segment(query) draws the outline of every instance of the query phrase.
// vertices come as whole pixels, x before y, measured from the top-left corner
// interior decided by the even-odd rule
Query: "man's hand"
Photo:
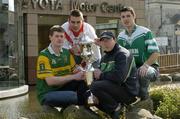
[[[96,38],[95,40],[95,44],[99,46],[100,46],[100,38]]]
[[[98,80],[99,78],[100,80],[100,76],[102,72],[100,69],[95,69],[94,73],[93,71],[94,77],[94,78]]]
[[[147,70],[148,72],[149,65],[145,64],[143,64],[139,69],[139,73],[140,77],[143,77],[147,75]]]
[[[80,66],[75,66],[77,67],[73,70],[73,74],[75,74],[81,71],[83,71],[83,68]]]
[[[73,45],[71,49],[70,50],[72,53],[78,56],[80,56],[81,50],[79,46],[80,45]]]
[[[78,80],[85,80],[85,72],[83,71],[81,71],[73,75],[73,79]]]

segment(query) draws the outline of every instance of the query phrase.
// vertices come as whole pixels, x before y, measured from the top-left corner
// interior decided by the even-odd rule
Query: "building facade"
[[[79,9],[83,12],[85,21],[89,23],[96,29],[97,35],[103,30],[111,30],[117,35],[120,30],[122,29],[121,24],[119,18],[119,12],[121,8],[125,5],[134,7],[137,13],[137,23],[142,25],[146,25],[145,14],[145,4],[144,0],[110,0],[112,1],[106,0],[51,0],[16,0],[22,3],[18,7],[22,11],[18,13],[20,13],[22,18],[23,34],[22,39],[23,37],[24,51],[24,64],[25,78],[28,84],[35,84],[36,76],[35,71],[36,73],[36,62],[39,52],[43,49],[48,46],[49,42],[48,35],[48,31],[51,26],[57,24],[62,24],[67,21],[70,10],[75,9]]]
[[[179,52],[180,50],[180,0],[145,0],[146,12],[146,16],[148,24],[148,27],[153,31],[156,36],[156,37],[160,37],[160,44],[162,44],[160,47],[161,53],[172,53]]]

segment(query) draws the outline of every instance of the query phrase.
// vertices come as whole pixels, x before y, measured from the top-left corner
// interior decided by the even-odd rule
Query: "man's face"
[[[70,29],[76,32],[80,30],[81,26],[82,26],[83,20],[81,17],[77,17],[72,16],[71,15],[69,19]]]
[[[131,27],[134,26],[135,22],[135,16],[129,11],[124,11],[126,12],[121,12],[120,16],[122,24],[124,25],[122,26],[129,28],[127,27]]]
[[[113,38],[110,39],[104,38],[101,40],[100,41],[100,45],[102,48],[103,49],[108,52],[112,50],[114,48],[115,42]]]
[[[51,43],[54,47],[59,47],[59,48],[63,46],[65,37],[64,33],[55,31],[54,32],[52,36],[51,35],[49,36]]]

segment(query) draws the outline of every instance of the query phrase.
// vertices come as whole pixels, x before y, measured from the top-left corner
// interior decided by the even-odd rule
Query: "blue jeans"
[[[149,90],[149,86],[151,81],[155,81],[159,75],[159,69],[155,69],[154,67],[150,66],[149,67],[147,73],[147,75],[143,77],[139,76],[139,72],[138,70],[137,77],[138,78],[139,78],[140,87],[139,94],[139,98],[140,96],[142,100],[147,99],[149,95],[148,88]]]
[[[43,105],[46,105],[54,107],[68,107],[66,106],[74,104],[77,105],[75,104],[81,105],[85,104],[86,100],[85,96],[84,95],[88,89],[88,88],[85,82],[83,81],[72,81],[68,83],[64,86],[58,90],[57,91],[53,91],[49,92],[44,95]]]

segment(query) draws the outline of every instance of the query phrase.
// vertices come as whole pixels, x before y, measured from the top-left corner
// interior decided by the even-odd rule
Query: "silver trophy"
[[[88,86],[91,85],[91,84],[93,80],[93,73],[94,69],[92,65],[93,61],[94,61],[93,59],[93,55],[94,53],[92,49],[92,45],[94,44],[94,40],[89,38],[89,37],[84,35],[81,39],[79,43],[81,50],[81,55],[80,55],[86,63],[86,65],[84,69],[84,70],[86,73],[86,82]],[[93,95],[90,91],[90,96],[88,98],[88,105],[92,105],[94,104]]]
[[[81,49],[81,53],[80,55],[86,63],[86,65],[84,69],[86,73],[86,81],[87,85],[90,85],[92,83],[93,79],[93,73],[94,69],[92,65],[93,60],[92,59],[93,54],[94,54],[92,50],[92,45],[94,44],[94,40],[89,38],[89,37],[84,35],[81,39],[79,43]]]

